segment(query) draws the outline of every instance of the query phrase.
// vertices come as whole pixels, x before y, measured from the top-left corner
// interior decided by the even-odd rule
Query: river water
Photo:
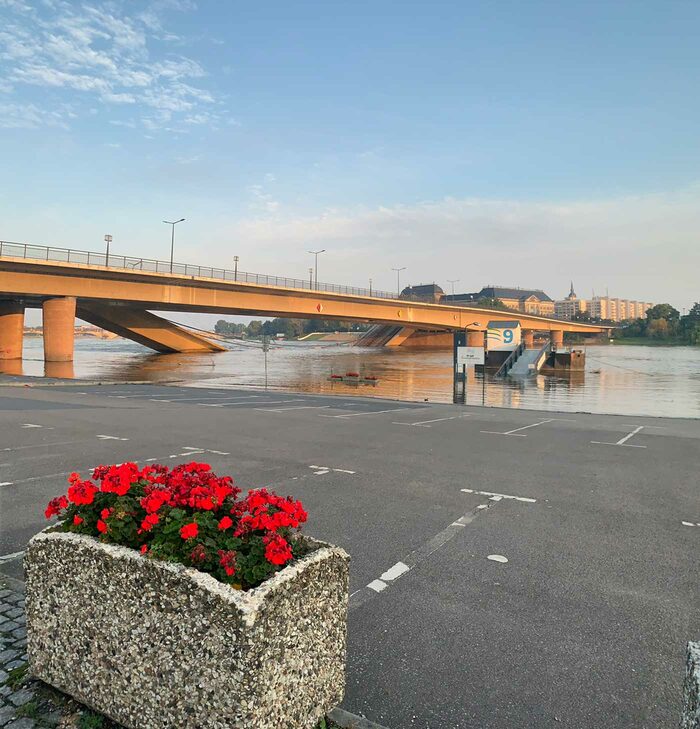
[[[485,384],[470,372],[467,402],[491,406],[573,412],[578,411],[668,417],[700,417],[700,347],[607,345],[586,347],[586,371],[563,376],[540,375],[523,380],[487,380]],[[452,402],[451,352],[446,350],[413,350],[401,348],[363,348],[342,344],[284,342],[274,344],[267,356],[268,388],[274,389],[390,398],[413,401]],[[5,365],[5,370],[15,374],[85,378],[116,381],[173,381],[198,386],[239,387],[244,386],[261,387],[265,386],[265,357],[259,343],[231,344],[231,351],[214,354],[157,355],[138,345],[122,339],[104,340],[86,337],[76,339],[75,363],[47,365],[43,362],[41,337],[26,337],[23,365]],[[377,385],[355,385],[328,381],[330,375],[357,372],[378,377]]]

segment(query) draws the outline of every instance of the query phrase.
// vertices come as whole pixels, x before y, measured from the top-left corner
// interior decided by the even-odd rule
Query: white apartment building
[[[558,318],[571,319],[578,314],[586,313],[593,319],[607,320],[616,322],[646,317],[646,311],[655,305],[649,302],[599,296],[595,296],[589,300],[577,298],[572,285],[569,294],[566,299],[554,302],[554,313]]]

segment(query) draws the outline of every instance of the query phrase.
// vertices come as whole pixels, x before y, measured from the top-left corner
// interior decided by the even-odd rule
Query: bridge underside
[[[191,352],[208,352],[225,351],[225,347],[213,342],[198,334],[188,331],[173,323],[146,310],[130,307],[90,302],[86,303],[78,302],[76,313],[77,317],[89,323],[162,353]]]

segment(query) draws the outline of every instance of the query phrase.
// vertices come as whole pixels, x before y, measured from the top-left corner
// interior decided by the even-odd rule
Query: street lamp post
[[[112,235],[107,234],[103,237],[106,243],[106,255],[105,266],[107,267],[109,266],[109,262],[110,244],[112,241]]]
[[[370,278],[369,281],[369,295],[371,298],[372,294],[372,278]]]
[[[175,225],[186,220],[183,218],[176,221],[163,221],[164,223],[172,226],[171,241],[170,267],[170,273],[174,272],[173,271],[173,267],[174,245],[174,235]]]
[[[455,294],[455,289],[454,284],[460,281],[459,279],[454,279],[456,280],[448,280],[448,284],[449,282],[451,285],[452,292],[452,296],[456,295]]]
[[[397,272],[397,298],[401,297],[400,296],[400,272],[407,269],[405,268],[407,267],[402,267],[400,268],[394,268],[390,269]]]
[[[314,271],[314,287],[318,289],[318,278],[317,274],[318,270],[318,255],[326,251],[322,249],[318,251],[307,251],[315,256]]]
[[[234,262],[234,280],[237,281],[238,264],[239,260],[239,256],[235,255],[233,258]]]
[[[310,267],[309,270],[309,281],[310,289],[313,289],[313,281],[314,269]]]

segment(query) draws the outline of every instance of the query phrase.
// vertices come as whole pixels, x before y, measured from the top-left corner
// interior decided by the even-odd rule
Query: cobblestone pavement
[[[24,590],[22,582],[0,575],[0,728],[5,729],[31,729],[80,727],[86,729],[114,729],[115,725],[102,717],[86,710],[81,706],[44,685],[27,677],[26,631],[24,609]]]

